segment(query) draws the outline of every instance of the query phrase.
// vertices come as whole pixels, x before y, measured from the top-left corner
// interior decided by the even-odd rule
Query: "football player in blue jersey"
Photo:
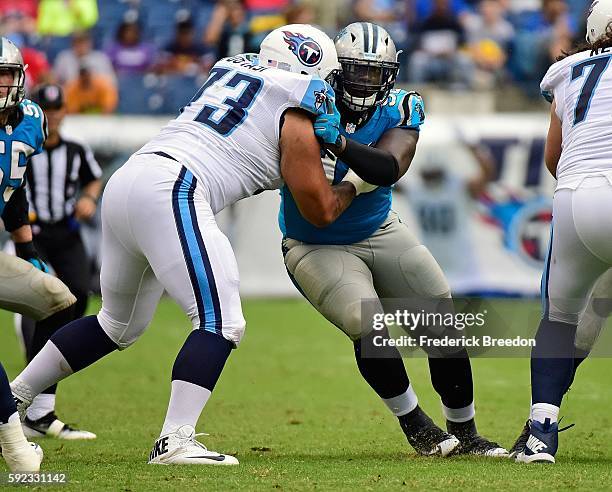
[[[47,273],[47,267],[39,257],[32,243],[32,234],[28,219],[28,205],[24,188],[24,175],[30,156],[41,152],[46,136],[46,123],[44,115],[39,106],[32,102],[24,99],[25,68],[21,54],[15,45],[6,38],[0,38],[0,215],[15,244],[17,257],[0,252],[0,308],[28,315],[37,320],[43,320],[42,326],[58,327],[63,325],[76,299],[62,282]],[[10,469],[16,471],[39,471],[40,457],[26,441],[4,370],[0,364],[0,443],[3,455]]]
[[[496,457],[509,454],[505,449],[479,435],[475,426],[471,365],[465,348],[444,357],[429,356],[431,380],[441,399],[448,433],[437,427],[420,407],[397,348],[377,346],[375,339],[382,332],[373,330],[371,323],[362,323],[362,299],[375,300],[378,311],[383,312],[382,298],[450,299],[450,288],[441,269],[426,247],[421,244],[391,208],[391,187],[408,169],[414,156],[424,115],[423,101],[417,93],[393,89],[399,67],[395,46],[389,34],[381,27],[371,23],[354,23],[342,30],[334,40],[342,70],[335,83],[336,99],[341,118],[323,115],[315,122],[315,132],[338,159],[324,159],[328,179],[334,183],[349,181],[355,186],[358,195],[346,211],[330,226],[317,228],[302,218],[288,187],[283,188],[279,220],[283,235],[283,249],[286,267],[294,283],[316,309],[352,339],[359,372],[397,418],[408,441],[419,454],[446,456],[453,452]]]

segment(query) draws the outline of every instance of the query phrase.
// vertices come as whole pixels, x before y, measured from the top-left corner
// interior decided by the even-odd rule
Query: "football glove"
[[[359,177],[353,170],[349,169],[349,170],[342,180],[344,182],[348,182],[354,185],[356,192],[356,196],[357,196],[363,193],[368,193],[374,191],[379,186],[368,183]]]
[[[32,241],[22,243],[15,243],[16,255],[32,264],[36,268],[41,271],[45,273],[49,273],[49,269],[45,262],[40,258],[36,250]]]
[[[317,138],[325,144],[339,146],[341,142],[340,137],[340,114],[333,102],[329,97],[326,101],[326,112],[318,115],[314,123],[314,131]]]

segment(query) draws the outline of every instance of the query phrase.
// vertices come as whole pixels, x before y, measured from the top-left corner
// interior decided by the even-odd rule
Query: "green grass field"
[[[159,432],[167,404],[172,362],[188,332],[188,321],[174,303],[164,299],[148,332],[138,343],[123,353],[116,353],[60,385],[58,412],[62,418],[99,434],[94,442],[72,442],[41,439],[45,453],[44,470],[69,473],[70,483],[61,490],[228,490],[281,489],[296,490],[461,489],[610,489],[612,485],[612,395],[610,384],[611,360],[595,359],[584,363],[561,413],[577,426],[562,435],[557,466],[520,466],[509,461],[458,457],[440,459],[417,457],[408,445],[396,421],[358,375],[349,342],[304,301],[247,301],[243,305],[249,328],[240,348],[232,356],[197,429],[211,434],[203,441],[212,449],[237,455],[241,463],[239,467],[155,467],[146,465],[148,453]],[[528,361],[524,359],[481,359],[473,361],[479,431],[509,447],[522,427],[529,406]],[[439,401],[431,387],[425,358],[406,361],[411,379],[424,409],[442,425]],[[12,327],[12,315],[0,311],[0,358],[13,378],[23,365]]]

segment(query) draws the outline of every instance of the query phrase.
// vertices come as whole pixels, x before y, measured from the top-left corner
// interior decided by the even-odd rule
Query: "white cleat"
[[[183,425],[174,432],[160,437],[155,443],[150,455],[148,463],[150,464],[171,465],[175,464],[190,465],[194,464],[215,465],[238,465],[239,463],[235,457],[218,453],[207,449],[204,445],[196,440],[197,436],[206,434],[196,434],[194,428],[189,425]]]
[[[23,423],[23,428],[25,436],[29,438],[52,437],[59,439],[70,440],[89,440],[96,439],[96,434],[88,431],[74,428],[58,419],[54,412],[52,412],[37,420],[31,420],[27,415]]]
[[[38,444],[28,442],[23,434],[20,422],[17,421],[4,424],[0,427],[0,436],[1,452],[9,468],[13,472],[38,472],[43,458],[43,453],[42,449]]]

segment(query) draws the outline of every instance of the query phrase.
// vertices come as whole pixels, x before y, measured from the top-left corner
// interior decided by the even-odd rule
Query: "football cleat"
[[[497,458],[502,457],[508,457],[509,454],[507,450],[495,442],[489,440],[478,434],[474,420],[473,418],[468,421],[459,423],[447,420],[447,430],[458,438],[460,442],[457,452],[459,454],[468,454],[472,455]]]
[[[13,397],[21,420],[23,421],[26,417],[26,412],[27,408],[31,405],[34,397],[29,386],[17,381],[13,381],[10,385]]]
[[[555,457],[558,447],[558,433],[559,431],[557,422],[552,423],[548,417],[543,424],[536,420],[531,422],[530,430],[523,450],[517,453],[515,460],[520,463],[531,463],[535,462],[546,463],[555,463]]]
[[[530,434],[531,426],[531,419],[528,419],[525,424],[523,428],[521,433],[515,442],[510,451],[509,457],[512,459],[515,459],[519,453],[524,451],[526,443]]]
[[[400,424],[409,443],[415,450],[419,454],[426,456],[438,456],[445,457],[455,451],[459,445],[459,440],[454,436],[445,432],[436,425],[425,413],[418,405],[415,409],[408,414],[399,418]]]
[[[26,437],[43,437],[45,436],[68,440],[90,440],[98,437],[94,433],[87,431],[73,428],[58,419],[54,412],[50,413],[37,420],[32,420],[26,417],[22,425]]]
[[[207,435],[202,433],[196,434],[193,426],[187,425],[183,425],[174,432],[161,437],[156,441],[150,454],[148,463],[163,465],[184,464],[191,465],[195,464],[214,465],[238,465],[239,463],[235,457],[218,453],[207,449],[203,444],[196,440],[196,436]]]
[[[43,458],[43,453],[42,449],[38,444],[28,442],[23,434],[21,427],[21,423],[16,421],[8,424],[3,424],[0,433],[0,453],[4,458],[9,468],[13,472],[38,472]]]

